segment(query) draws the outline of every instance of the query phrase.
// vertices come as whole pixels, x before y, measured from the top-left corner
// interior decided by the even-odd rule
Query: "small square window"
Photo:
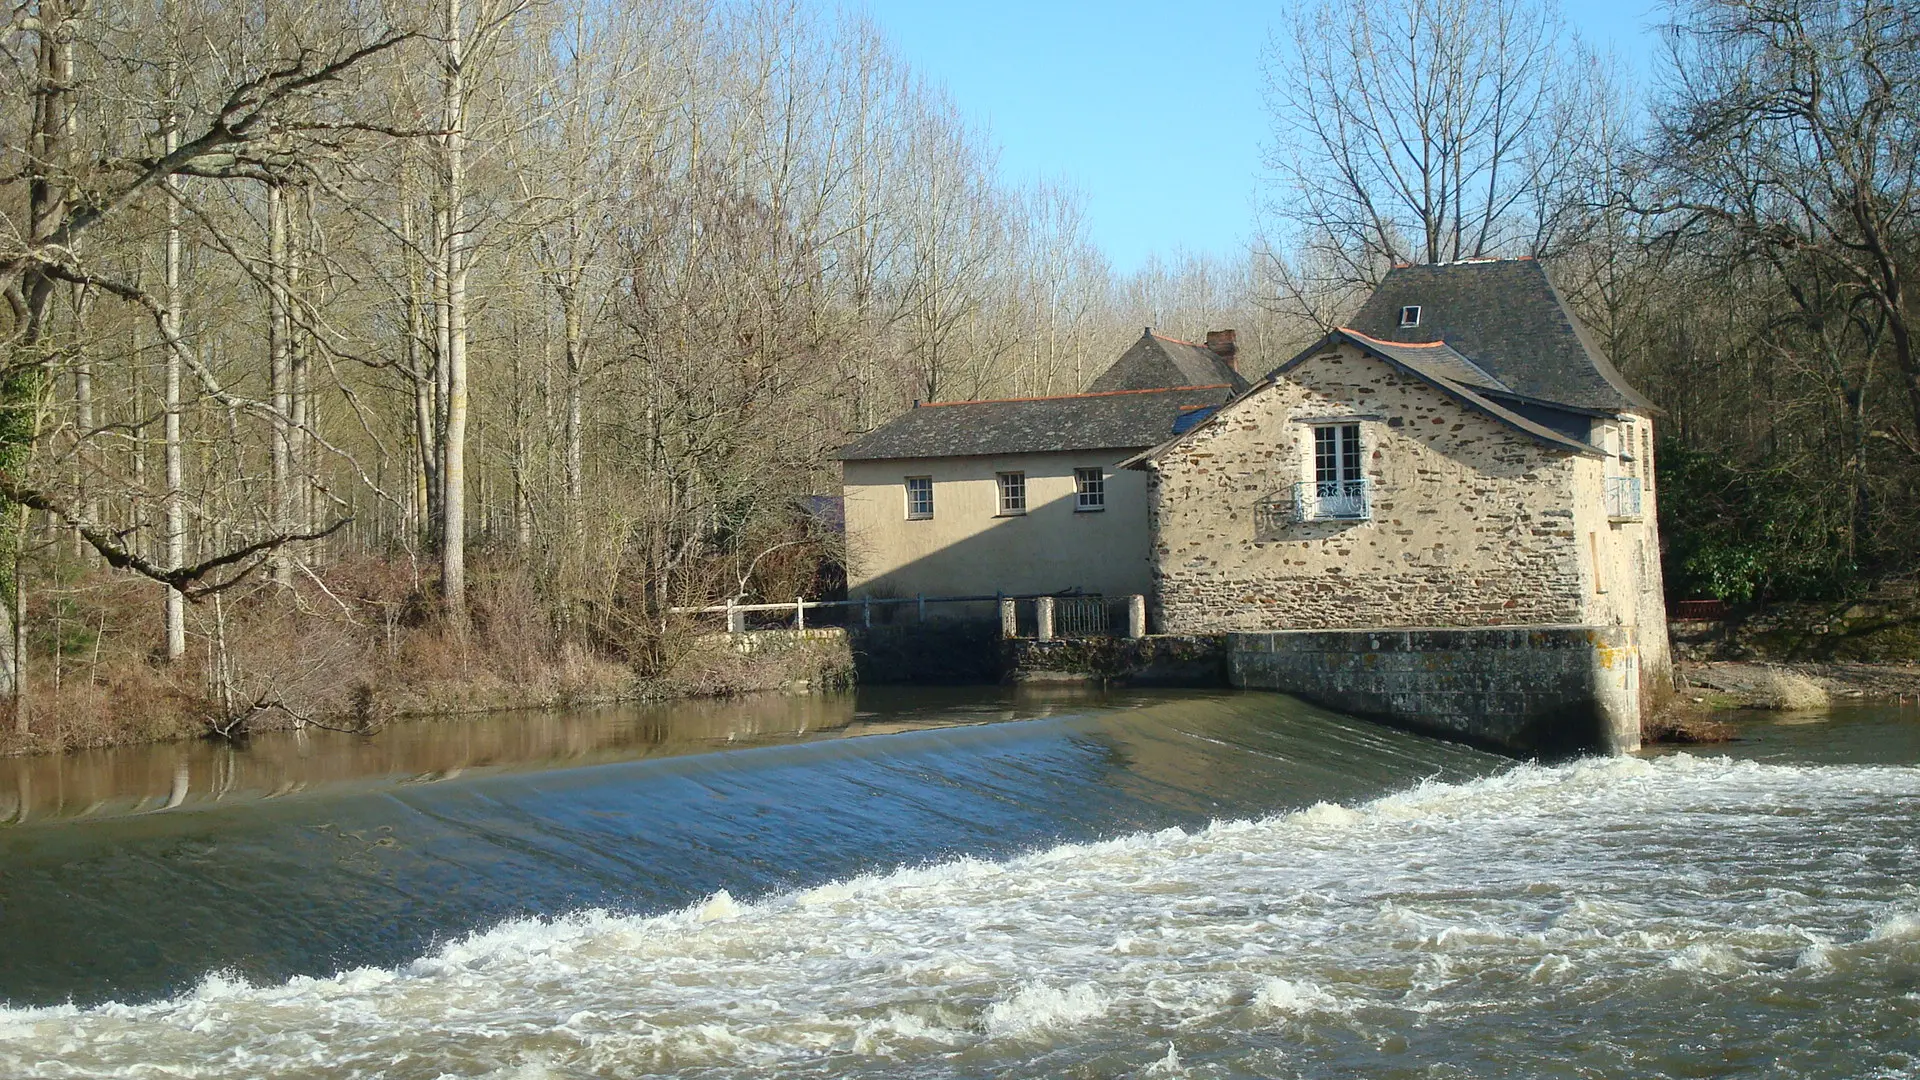
[[[1416,327],[1420,324],[1421,312],[1421,307],[1416,305],[1410,305],[1401,307],[1399,326],[1404,327]]]
[[[999,515],[1025,515],[1027,508],[1025,477],[1024,472],[1005,472],[996,474],[999,494]]]
[[[1105,509],[1104,470],[1098,467],[1075,469],[1076,495],[1076,511],[1100,511]]]
[[[907,518],[911,520],[921,520],[930,519],[934,516],[933,485],[930,477],[908,477],[905,481]]]

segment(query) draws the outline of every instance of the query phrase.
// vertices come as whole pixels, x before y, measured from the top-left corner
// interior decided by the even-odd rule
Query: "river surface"
[[[1276,695],[1190,692],[1092,694],[874,690],[848,695],[397,726],[371,741],[327,734],[0,763],[0,1077],[281,1077],[1920,1077],[1920,710],[1878,709],[1743,720],[1741,743],[1708,749],[1537,767],[1337,717]]]

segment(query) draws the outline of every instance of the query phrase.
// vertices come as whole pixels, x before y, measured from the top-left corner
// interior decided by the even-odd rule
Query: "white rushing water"
[[[214,973],[186,995],[155,1003],[0,1010],[0,1076],[79,1077],[1071,1076],[1920,1075],[1920,767],[1776,765],[1681,756],[1523,767],[1468,784],[1430,784],[1363,804],[1060,847],[1001,862],[961,861],[848,880],[747,905],[722,894],[686,911],[646,918],[591,911],[558,920],[509,923],[450,944],[397,970],[364,969],[258,987]]]

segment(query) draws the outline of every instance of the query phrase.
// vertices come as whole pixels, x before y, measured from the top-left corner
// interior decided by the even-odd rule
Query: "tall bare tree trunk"
[[[417,536],[436,549],[439,515],[439,435],[437,397],[439,351],[425,348],[427,325],[426,274],[420,252],[413,198],[406,185],[407,169],[401,171],[400,220],[403,241],[402,252],[407,267],[407,285],[404,300],[406,329],[403,352],[413,393],[413,421],[417,458],[412,484],[412,526]],[[437,300],[431,304],[438,311]]]
[[[75,336],[77,347],[74,366],[75,423],[77,444],[74,455],[76,504],[82,516],[89,521],[99,521],[97,502],[94,497],[93,457],[90,442],[95,426],[92,364],[86,349],[85,338],[93,295],[91,287],[80,286],[75,291]],[[72,530],[73,555],[78,558],[86,548],[78,530]]]
[[[290,531],[305,532],[312,530],[314,519],[312,442],[309,436],[314,420],[310,393],[308,320],[295,317],[309,303],[304,293],[303,268],[308,236],[298,225],[310,218],[311,191],[302,185],[294,188],[294,203],[287,208],[285,288],[288,362],[290,498]]]
[[[565,479],[567,490],[567,524],[570,536],[577,537],[582,524],[583,482],[583,385],[586,346],[579,288],[571,288],[563,298],[564,342],[567,385],[564,428],[565,450]]]
[[[185,508],[183,504],[184,470],[181,423],[182,397],[180,348],[170,346],[166,351],[164,382],[164,466],[166,490],[164,508],[164,562],[170,568],[186,564]],[[168,190],[164,272],[164,331],[173,342],[180,339],[182,319],[181,291],[182,226],[178,176],[170,175],[164,180]],[[178,588],[167,589],[164,616],[166,658],[171,662],[183,658],[186,651],[184,597]],[[164,146],[169,154],[179,146],[178,116],[170,107]]]
[[[274,412],[271,422],[269,499],[270,531],[287,532],[290,523],[289,504],[291,489],[291,434],[289,420],[291,413],[289,360],[290,348],[287,277],[287,206],[283,185],[277,181],[268,183],[268,301],[269,393]],[[282,587],[291,586],[291,557],[284,550],[273,554],[269,565],[272,579]]]
[[[69,0],[44,0],[37,7],[36,76],[32,120],[28,143],[28,226],[35,245],[52,241],[66,216],[71,125],[69,117],[74,70]],[[29,466],[38,427],[38,403],[50,346],[49,308],[56,281],[40,267],[30,265],[20,277],[25,319],[9,374],[0,390],[0,465],[22,477]],[[22,569],[30,518],[26,506],[10,505],[0,526],[5,542],[4,634],[0,634],[0,692],[11,698],[17,731],[29,731],[29,703],[26,696],[26,586]]]
[[[464,633],[468,620],[465,590],[465,448],[468,411],[467,332],[467,244],[465,206],[466,172],[465,157],[466,83],[461,0],[446,0],[444,91],[444,204],[441,210],[444,299],[441,306],[445,352],[442,358],[446,381],[445,420],[442,445],[441,583],[446,616],[456,633]]]

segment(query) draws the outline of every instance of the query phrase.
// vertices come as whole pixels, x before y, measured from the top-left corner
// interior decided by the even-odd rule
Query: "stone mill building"
[[[1671,682],[1652,477],[1652,404],[1625,382],[1536,261],[1522,258],[1394,268],[1355,315],[1189,430],[1125,463],[1147,473],[1155,624],[1161,632],[1290,631],[1294,635],[1238,640],[1239,654],[1269,649],[1268,659],[1242,657],[1247,680],[1297,681],[1308,667],[1324,673],[1353,662],[1376,672],[1400,664],[1430,673],[1417,680],[1371,679],[1350,696],[1336,685],[1319,694],[1364,711],[1427,721],[1456,709],[1451,729],[1499,743],[1637,745],[1639,712]],[[1564,731],[1527,686],[1558,677],[1607,686],[1606,710]],[[1355,638],[1299,631],[1360,631],[1371,646]]]
[[[854,594],[1145,593],[1156,634],[1225,636],[1232,681],[1523,752],[1636,747],[1641,713],[1671,684],[1655,510],[1652,404],[1624,380],[1536,261],[1522,258],[1394,268],[1351,319],[1250,384],[1239,372],[1230,333],[1212,335],[1211,349],[1148,334],[1079,396],[920,406],[844,449],[849,566]]]

